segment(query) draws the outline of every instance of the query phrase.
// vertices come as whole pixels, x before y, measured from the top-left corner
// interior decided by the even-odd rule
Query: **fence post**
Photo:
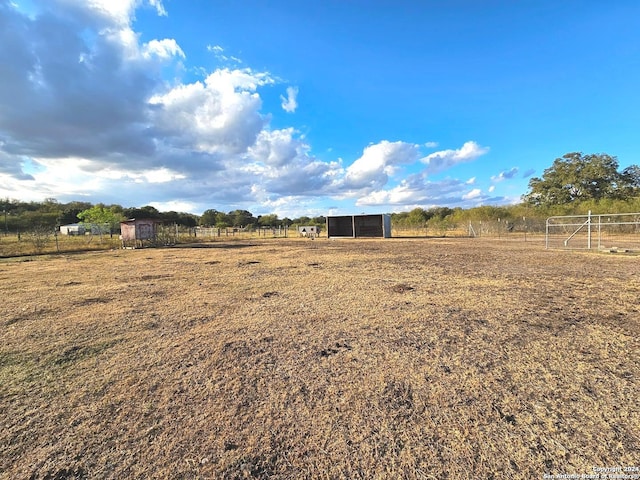
[[[545,237],[545,249],[548,249],[549,247],[549,225],[551,216],[546,220]]]
[[[588,250],[591,250],[591,210],[589,210],[588,213]]]

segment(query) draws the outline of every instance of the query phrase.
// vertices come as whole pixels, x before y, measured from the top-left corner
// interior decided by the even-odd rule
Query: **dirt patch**
[[[238,265],[239,267],[244,266],[255,265],[260,263],[260,261],[250,260],[248,261],[242,261],[238,262]]]
[[[167,274],[145,274],[140,277],[140,280],[147,281],[152,280],[163,279],[172,278],[173,275]]]
[[[415,289],[415,288],[409,285],[405,284],[398,284],[391,287],[391,291],[397,293],[403,293],[411,291]]]

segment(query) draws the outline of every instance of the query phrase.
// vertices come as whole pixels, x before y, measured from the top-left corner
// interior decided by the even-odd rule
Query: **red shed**
[[[152,244],[156,241],[157,235],[157,227],[160,221],[152,219],[130,219],[120,223],[122,243],[123,247],[142,247],[146,244]]]

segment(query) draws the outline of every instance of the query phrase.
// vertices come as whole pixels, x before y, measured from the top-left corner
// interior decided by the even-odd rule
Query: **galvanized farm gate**
[[[619,251],[627,252],[640,251],[640,213],[606,214],[594,214],[590,212],[586,215],[564,216],[555,216],[547,218],[545,240],[546,248],[553,248],[579,250],[606,250],[614,252]]]

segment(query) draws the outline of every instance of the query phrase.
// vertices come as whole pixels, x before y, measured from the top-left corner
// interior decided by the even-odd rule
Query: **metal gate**
[[[621,251],[625,252],[640,251],[640,213],[610,214],[594,214],[590,212],[586,215],[564,216],[549,217],[546,222],[546,248],[556,248],[569,249]]]

